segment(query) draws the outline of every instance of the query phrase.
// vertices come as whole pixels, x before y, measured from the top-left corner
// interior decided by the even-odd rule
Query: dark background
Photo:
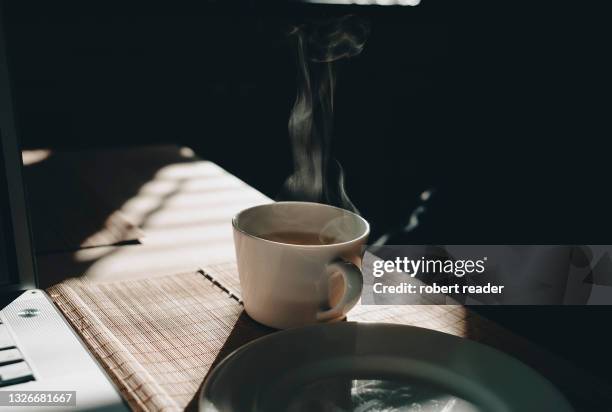
[[[145,2],[3,2],[8,29],[8,53],[13,72],[24,147],[81,148],[175,142],[191,146],[200,156],[209,159],[274,198],[292,167],[286,124],[296,90],[295,56],[286,34],[288,27],[309,19],[354,13],[370,19],[372,33],[362,55],[339,65],[333,152],[345,168],[349,196],[372,225],[374,238],[406,221],[424,189],[437,189],[419,228],[396,242],[451,244],[610,244],[612,230],[612,201],[609,196],[610,82],[610,28],[606,11],[594,2],[547,1],[533,2],[470,2],[425,0],[417,7],[352,7],[302,5],[271,1]],[[611,362],[610,340],[599,333],[611,314],[606,308],[492,308],[486,313],[604,376]]]

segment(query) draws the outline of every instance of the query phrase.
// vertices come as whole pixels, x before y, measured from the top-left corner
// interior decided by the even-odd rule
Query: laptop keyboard
[[[7,325],[0,320],[0,387],[3,387],[34,380],[33,374],[29,366],[23,357],[20,351],[16,346],[9,332]]]

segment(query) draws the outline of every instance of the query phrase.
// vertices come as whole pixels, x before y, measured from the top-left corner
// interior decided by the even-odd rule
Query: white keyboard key
[[[3,350],[0,350],[0,365],[6,364],[7,363],[11,363],[15,362],[19,360],[23,360],[23,357],[21,353],[18,349],[7,349]]]
[[[25,361],[21,362],[2,366],[0,366],[0,387],[25,381],[33,379],[32,371],[30,369],[28,365]]]

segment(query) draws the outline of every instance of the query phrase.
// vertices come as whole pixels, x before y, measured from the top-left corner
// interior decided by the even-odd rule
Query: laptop
[[[18,144],[14,107],[12,100],[2,21],[2,15],[0,10],[0,245],[0,410],[11,409],[17,406],[25,406],[24,410],[41,410],[108,411],[128,411],[127,406],[108,377],[43,290],[38,289],[21,171],[21,154]]]

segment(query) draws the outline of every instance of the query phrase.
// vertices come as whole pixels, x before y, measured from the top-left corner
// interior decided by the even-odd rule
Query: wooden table
[[[226,263],[235,259],[230,218],[244,208],[273,201],[211,162],[198,159],[190,149],[173,146],[155,146],[100,151],[28,153],[25,172],[27,189],[36,205],[32,209],[41,287],[46,288],[72,276],[81,276],[95,282],[143,278],[155,274],[172,274]],[[543,350],[461,306],[358,306],[349,314],[349,320],[400,323],[425,327],[483,342],[517,357],[540,372],[560,388],[579,410],[601,410],[601,405],[612,405],[612,388]],[[216,358],[215,364],[236,348],[253,339],[274,331],[253,321],[244,312]],[[195,397],[188,409],[195,409]]]

